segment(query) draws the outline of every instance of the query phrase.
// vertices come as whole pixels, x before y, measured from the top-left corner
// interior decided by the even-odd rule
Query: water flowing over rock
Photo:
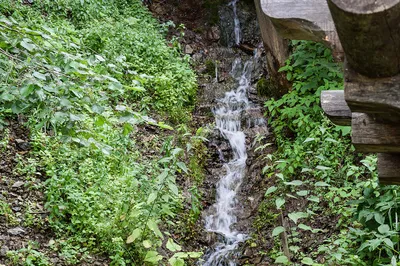
[[[260,30],[255,16],[256,12],[254,6],[239,0],[233,0],[227,5],[221,6],[219,10],[220,19],[219,23],[220,33],[220,41],[221,45],[228,47],[236,46],[244,43],[256,47],[258,43],[258,41],[260,34]],[[246,25],[245,27],[241,27],[241,25]]]
[[[224,97],[218,100],[217,106],[214,110],[216,121],[216,126],[219,130],[221,135],[228,140],[233,153],[233,157],[228,163],[224,164],[226,175],[217,183],[216,202],[211,208],[213,213],[206,217],[206,230],[218,234],[220,239],[212,250],[209,250],[205,258],[205,266],[227,265],[232,266],[236,265],[235,260],[238,245],[246,239],[246,235],[232,228],[237,221],[237,200],[236,195],[245,174],[247,157],[246,146],[246,139],[245,134],[242,130],[242,116],[248,110],[254,107],[247,97],[247,91],[251,84],[250,84],[254,58],[242,64],[239,57],[233,63],[231,74],[238,82],[238,87],[234,90],[225,93]],[[244,126],[260,126],[266,124],[262,118],[254,118],[248,117],[248,120]]]

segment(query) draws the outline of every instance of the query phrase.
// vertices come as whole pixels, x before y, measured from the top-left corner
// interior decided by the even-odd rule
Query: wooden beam
[[[321,106],[325,113],[331,121],[335,124],[343,126],[351,126],[352,113],[345,100],[344,95],[344,90],[331,90],[327,91],[321,91]]]
[[[285,72],[279,72],[280,68],[285,65],[285,61],[289,58],[289,41],[280,36],[276,30],[269,17],[264,14],[261,7],[261,0],[254,0],[259,25],[267,59],[266,64],[268,72],[269,80],[272,84],[276,84],[276,96],[281,96],[288,92],[289,88],[291,87],[291,83],[287,79]]]
[[[341,47],[329,9],[327,5],[326,1],[318,0],[261,0],[261,4],[264,14],[268,16],[281,36],[285,38],[297,40],[310,40],[327,44],[332,47],[336,51],[342,51]]]
[[[345,66],[345,99],[352,112],[373,113],[390,113],[394,115],[400,116],[400,75],[383,78],[370,78],[355,72],[347,63]]]
[[[400,123],[394,123],[386,118],[384,115],[377,115],[361,113],[353,113],[352,118],[352,142],[356,149],[361,152],[373,153],[377,152],[386,153],[400,153]]]
[[[390,185],[400,185],[400,154],[396,153],[396,154],[382,153],[378,154],[378,172],[379,180],[381,184]]]
[[[351,67],[356,71],[364,75],[371,77],[387,77],[395,75],[400,72],[400,32],[399,28],[400,22],[400,0],[328,0],[328,5],[347,59]]]

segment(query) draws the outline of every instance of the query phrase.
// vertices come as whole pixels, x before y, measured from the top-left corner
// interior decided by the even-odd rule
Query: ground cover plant
[[[275,153],[266,156],[267,164],[264,169],[264,175],[275,180],[275,185],[270,187],[265,194],[265,200],[259,210],[259,215],[254,224],[259,233],[263,235],[265,242],[273,239],[275,244],[266,253],[274,263],[288,265],[398,265],[399,257],[399,239],[398,206],[400,198],[395,186],[382,186],[378,184],[376,168],[376,157],[372,155],[365,156],[357,153],[351,144],[350,127],[341,127],[333,125],[324,115],[319,102],[321,90],[342,89],[343,79],[341,66],[333,61],[330,51],[322,45],[310,42],[294,41],[292,54],[281,71],[285,72],[289,81],[293,82],[293,89],[279,100],[272,99],[266,102],[267,114],[276,139],[277,149]]]
[[[111,1],[79,0],[42,1],[24,2],[7,0],[0,2],[0,126],[5,133],[11,121],[16,119],[24,121],[30,132],[30,154],[25,166],[33,170],[25,174],[34,178],[39,174],[46,177],[44,188],[46,199],[45,209],[49,211],[48,220],[58,238],[52,245],[63,257],[67,264],[78,264],[95,252],[109,257],[112,265],[149,265],[162,263],[174,265],[183,265],[186,258],[199,258],[200,252],[183,252],[181,247],[167,230],[168,225],[173,225],[184,201],[176,182],[177,175],[189,175],[184,159],[193,152],[178,147],[179,141],[172,134],[174,124],[189,121],[196,91],[196,78],[189,66],[188,58],[182,56],[176,46],[168,44],[164,37],[167,26],[159,25],[139,0],[119,0]],[[43,254],[35,250],[35,244],[21,250],[9,252],[9,263],[29,265],[47,265],[48,261]],[[1,214],[9,212],[6,205],[2,203]],[[6,134],[2,134],[5,144],[9,141]],[[168,251],[160,254],[160,247]],[[190,133],[186,132],[186,138],[190,138]]]

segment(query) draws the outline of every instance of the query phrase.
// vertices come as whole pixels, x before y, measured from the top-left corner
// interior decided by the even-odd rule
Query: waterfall
[[[245,140],[245,135],[242,129],[241,121],[242,116],[248,109],[253,108],[247,97],[247,91],[250,86],[251,74],[253,67],[253,59],[242,64],[241,60],[238,57],[233,63],[231,74],[238,82],[238,87],[234,90],[227,92],[223,98],[218,100],[218,104],[214,110],[216,125],[223,137],[228,140],[233,153],[233,158],[222,166],[226,169],[226,175],[221,178],[217,185],[216,198],[216,202],[212,207],[213,212],[206,219],[206,225],[205,227],[207,231],[216,233],[220,236],[220,240],[213,249],[207,252],[203,266],[236,266],[235,259],[237,252],[238,245],[246,239],[246,235],[233,229],[232,226],[237,222],[237,218],[235,214],[237,203],[236,195],[245,174],[247,154]],[[264,124],[264,121],[254,121],[250,124]]]
[[[237,13],[237,5],[238,0],[233,0],[228,4],[231,5],[232,5],[234,14],[234,28],[235,40],[235,44],[238,45],[240,44],[241,37],[240,22]]]

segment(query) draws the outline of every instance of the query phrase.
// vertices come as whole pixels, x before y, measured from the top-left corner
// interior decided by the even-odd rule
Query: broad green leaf
[[[295,180],[288,182],[284,182],[285,185],[298,186],[302,185],[304,183],[300,180]]]
[[[152,247],[152,244],[150,240],[144,240],[142,243],[144,247],[148,249],[148,248]]]
[[[185,264],[184,260],[183,260],[180,258],[173,257],[168,260],[168,261],[171,266],[184,266]]]
[[[326,187],[331,186],[329,184],[325,182],[319,181],[320,182],[316,182],[314,185],[318,187]]]
[[[310,142],[315,140],[315,138],[308,138],[302,143],[305,143]]]
[[[375,212],[374,217],[376,221],[377,222],[382,225],[383,223],[384,225],[385,219],[382,214],[378,213],[376,213]]]
[[[391,259],[391,266],[396,266],[397,264],[397,262],[396,255],[393,255]]]
[[[304,257],[301,262],[302,264],[309,265],[313,265],[314,263],[312,259],[308,257]]]
[[[281,198],[277,198],[275,201],[277,209],[280,209],[285,202],[285,199]]]
[[[177,186],[173,183],[172,182],[168,182],[168,186],[170,190],[174,193],[174,195],[178,196],[179,195],[179,191]]]
[[[331,138],[326,138],[325,140],[329,142],[338,143],[340,143],[338,141]]]
[[[331,169],[330,167],[327,167],[319,165],[316,167],[316,169],[323,170],[323,171]]]
[[[392,249],[394,249],[394,244],[391,239],[387,238],[385,238],[384,237],[383,242]]]
[[[38,72],[33,72],[32,75],[37,78],[41,80],[45,80],[44,81],[46,80],[46,75],[43,74]]]
[[[153,220],[149,220],[147,223],[148,228],[152,231],[153,231],[153,233],[161,238],[163,238],[163,235],[159,229],[156,222]]]
[[[177,244],[172,240],[174,239],[169,238],[167,242],[166,247],[167,249],[173,252],[180,251],[182,250],[181,246]]]
[[[35,86],[31,84],[26,86],[25,86],[20,89],[20,92],[21,94],[24,98],[27,97],[34,91],[35,87]]]
[[[313,229],[311,227],[304,224],[299,224],[298,227],[299,228],[303,230],[305,230],[312,231]]]
[[[150,194],[147,200],[147,204],[151,204],[157,197],[157,192],[154,192],[150,193]]]
[[[172,127],[168,125],[163,122],[158,122],[156,125],[163,129],[174,130],[173,127]]]
[[[272,232],[272,236],[274,237],[279,235],[285,231],[285,228],[282,226],[277,226],[279,227],[275,227]]]
[[[145,88],[141,87],[134,87],[123,85],[124,88],[131,91],[140,92],[145,92],[146,90]]]
[[[157,252],[155,251],[148,251],[146,254],[144,261],[149,262],[155,264],[164,258]]]
[[[286,256],[282,255],[283,256],[280,256],[275,259],[275,263],[279,263],[286,264],[289,262],[288,258]]]
[[[187,174],[188,174],[188,170],[186,164],[182,162],[177,162],[177,166]]]
[[[133,234],[129,235],[126,241],[127,244],[129,244],[133,242],[138,238],[141,236],[142,230],[140,228],[136,228],[132,233]]]
[[[303,212],[292,212],[294,213],[289,213],[288,216],[296,225],[298,223],[296,222],[300,219],[309,217],[308,216],[308,214]]]
[[[0,97],[0,100],[7,101],[13,101],[15,98],[15,96],[14,96],[6,91],[2,93]]]
[[[379,233],[383,234],[387,234],[390,230],[390,227],[386,224],[382,224],[384,225],[380,225],[378,228]]]
[[[320,201],[319,197],[315,196],[311,196],[306,199],[313,202],[319,203]]]
[[[20,45],[26,49],[27,50],[31,52],[32,51],[35,49],[36,45],[32,44],[30,40],[28,39],[23,39],[25,40],[21,41]]]
[[[304,196],[308,195],[309,191],[307,190],[302,190],[295,193],[299,196]]]
[[[266,196],[276,191],[277,189],[277,187],[273,186],[271,187],[269,187],[266,192],[265,195]]]

